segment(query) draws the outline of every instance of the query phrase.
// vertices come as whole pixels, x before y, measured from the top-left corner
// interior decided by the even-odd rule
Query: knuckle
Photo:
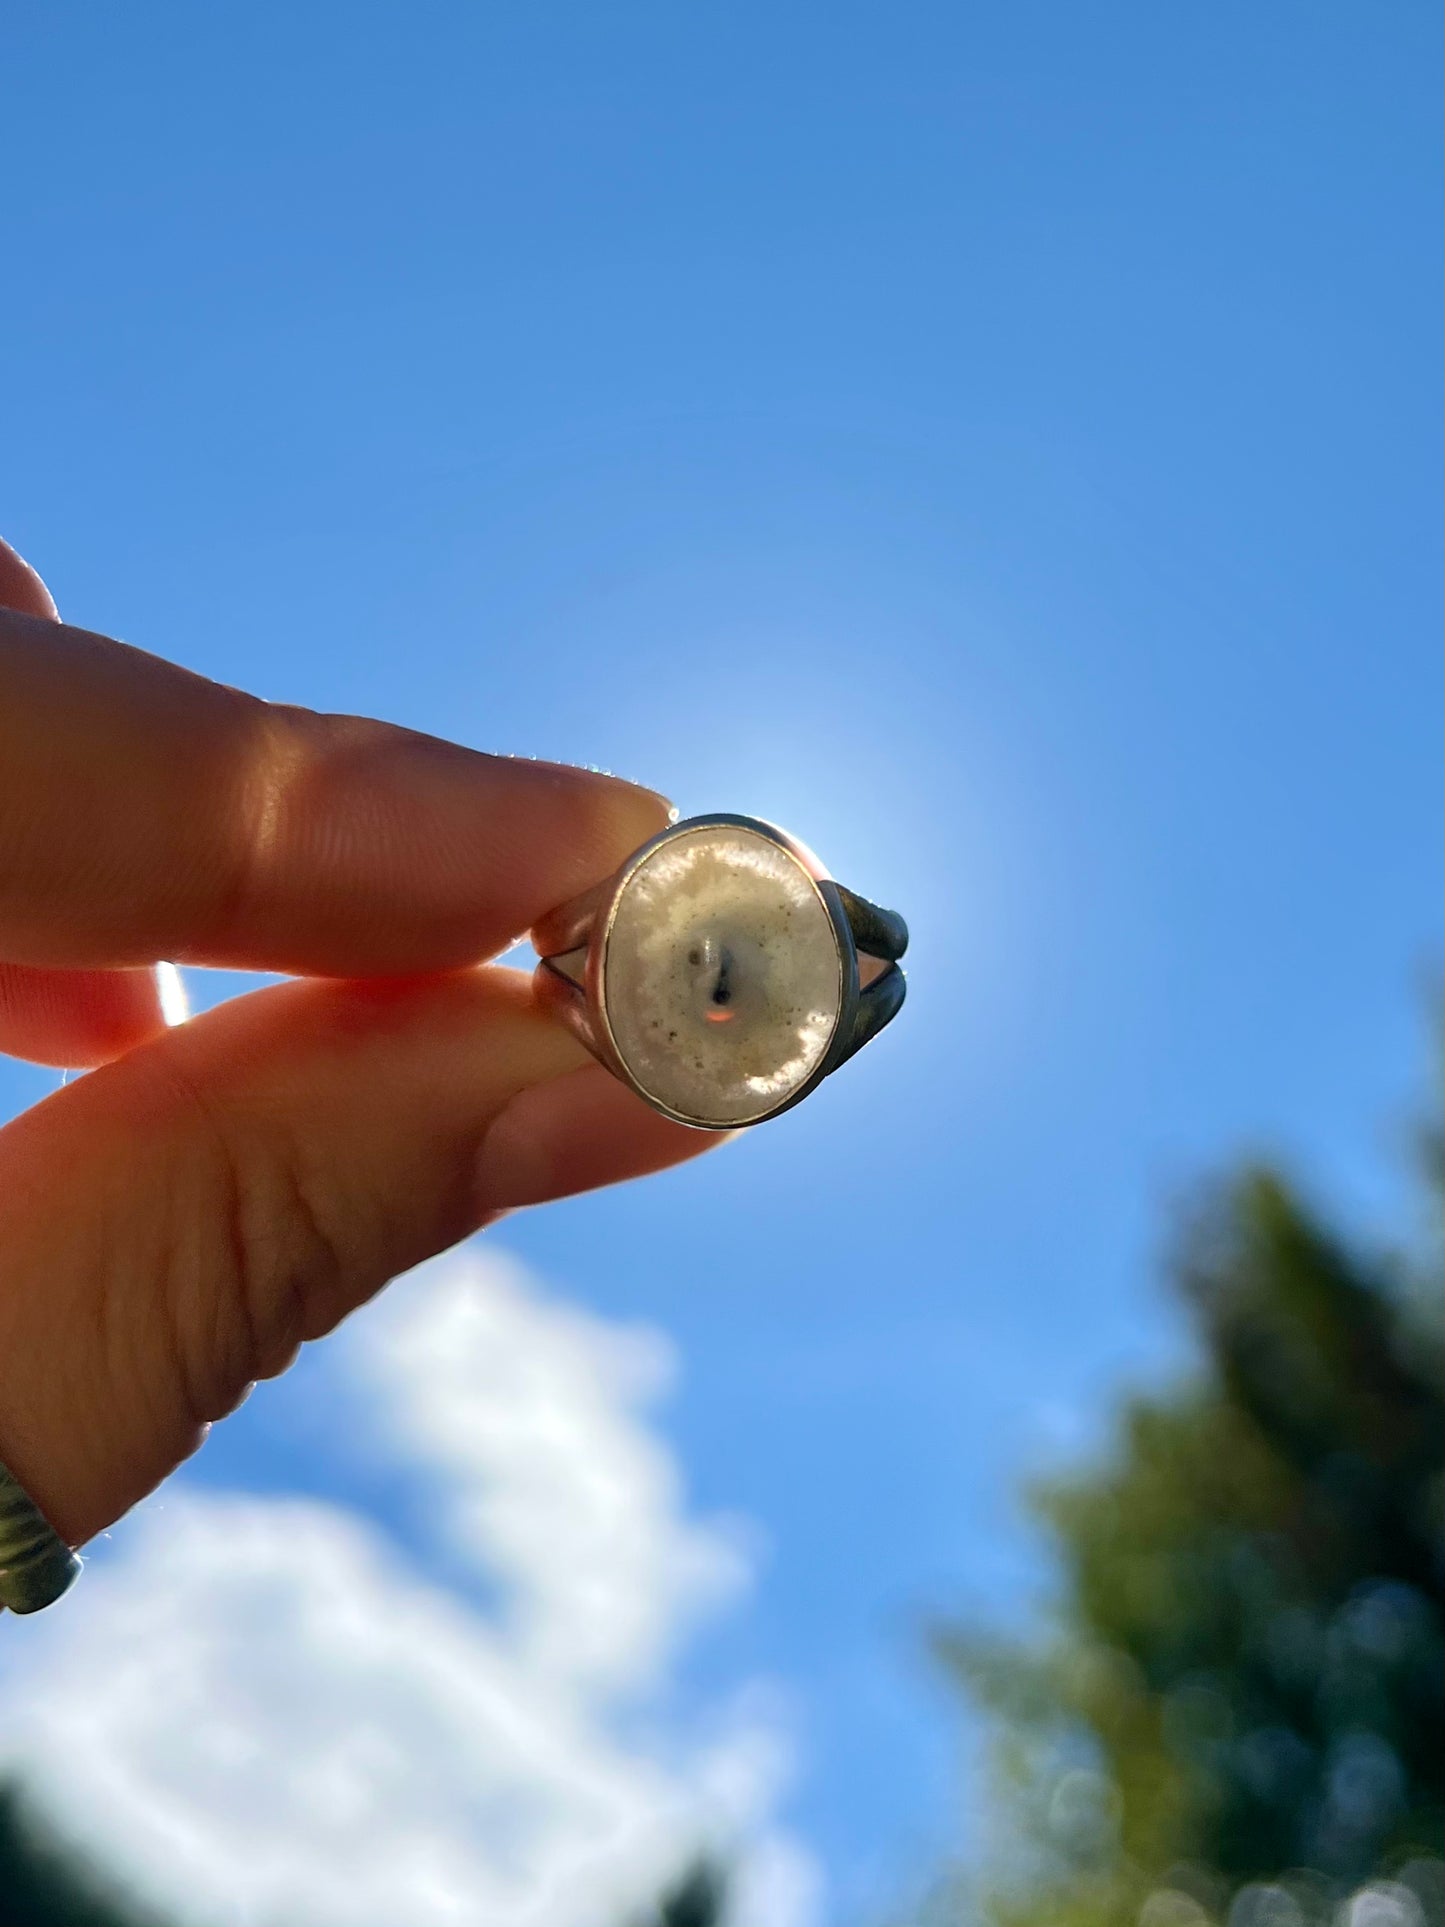
[[[166,1066],[167,1081],[182,1104],[181,1179],[171,1205],[163,1266],[163,1305],[175,1374],[192,1420],[203,1425],[231,1411],[248,1383],[284,1372],[302,1343],[329,1328],[350,1268],[346,1251],[297,1146],[271,1123],[251,1119],[199,1088],[175,1065]]]
[[[319,856],[342,890],[347,877],[366,875],[390,832],[385,803],[387,761],[410,733],[370,719],[321,712],[247,697],[245,714],[239,728],[234,807],[226,813],[225,843],[216,866],[214,912],[208,921],[206,950],[225,952],[243,935],[292,933],[297,916],[307,926],[317,910],[308,884]]]
[[[235,807],[226,812],[223,845],[218,855],[214,880],[215,909],[210,931],[210,946],[221,946],[263,912],[273,892],[278,853],[284,846],[293,798],[301,772],[314,760],[320,718],[305,710],[242,697],[243,710],[236,737]]]
[[[231,1381],[239,1368],[241,1382],[276,1376],[290,1364],[301,1344],[326,1328],[320,1310],[334,1301],[347,1268],[343,1255],[290,1147],[262,1135],[238,1152],[233,1145],[229,1162],[227,1230],[228,1262],[241,1357],[232,1362]]]

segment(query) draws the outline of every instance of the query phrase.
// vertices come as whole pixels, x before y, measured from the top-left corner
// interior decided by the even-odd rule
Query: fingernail
[[[681,812],[668,796],[648,785],[614,770],[607,769],[597,764],[582,765],[589,773],[607,778],[608,780],[627,784],[629,788],[636,790],[654,799],[665,813],[669,825],[679,820]]]

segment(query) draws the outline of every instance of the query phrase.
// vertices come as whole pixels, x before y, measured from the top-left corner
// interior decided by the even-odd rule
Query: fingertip
[[[270,774],[252,786],[269,800],[260,812],[269,824],[262,858],[255,856],[254,808],[241,813],[225,868],[246,880],[202,943],[182,950],[185,961],[259,963],[291,972],[354,976],[456,968],[494,954],[549,911],[615,871],[635,849],[666,826],[671,805],[655,793],[600,771],[527,758],[495,755],[363,719],[278,711],[269,718],[262,761]]]
[[[600,1065],[590,1065],[530,1087],[511,1100],[487,1132],[478,1154],[474,1197],[478,1213],[491,1213],[545,1202],[658,1172],[689,1160],[737,1135],[705,1131],[671,1121],[653,1110]]]
[[[0,608],[7,608],[22,614],[58,621],[58,610],[54,600],[39,573],[0,537]]]
[[[105,970],[53,970],[0,962],[0,1051],[42,1065],[79,1070],[110,1062],[150,1040],[175,1021],[160,972],[145,968]]]
[[[667,797],[633,781],[599,769],[555,764],[540,765],[576,796],[582,808],[584,834],[594,866],[615,869],[640,846],[675,821],[679,812]]]

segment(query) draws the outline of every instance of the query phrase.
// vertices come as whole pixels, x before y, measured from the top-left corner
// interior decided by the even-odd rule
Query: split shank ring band
[[[719,1131],[755,1124],[796,1104],[891,1020],[903,1002],[906,984],[899,963],[908,942],[905,922],[838,885],[805,847],[776,827],[746,815],[716,814],[682,820],[643,845],[610,879],[548,915],[534,933],[536,994],[601,1062],[657,1110],[682,1124]]]

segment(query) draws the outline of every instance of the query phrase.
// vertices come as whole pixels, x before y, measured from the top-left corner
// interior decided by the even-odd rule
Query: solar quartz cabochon
[[[623,888],[611,920],[603,963],[603,998],[614,1043],[630,1075],[653,1100],[681,1118],[721,1128],[756,1121],[789,1101],[813,1076],[833,1041],[845,995],[844,963],[831,917],[807,871],[789,852],[765,836],[739,826],[714,824],[663,841],[638,864]]]

